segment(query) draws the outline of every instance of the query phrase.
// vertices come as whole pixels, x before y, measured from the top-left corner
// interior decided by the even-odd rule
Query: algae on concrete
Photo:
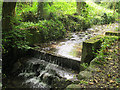
[[[106,34],[104,35],[107,35],[114,36],[112,35],[116,36],[120,36],[120,31],[108,31],[104,33]]]
[[[90,39],[83,42],[82,54],[81,63],[88,63],[88,64],[95,58],[95,54],[97,51],[98,50],[101,48],[101,43],[102,43],[100,39],[104,37],[103,35],[100,35],[96,36]]]

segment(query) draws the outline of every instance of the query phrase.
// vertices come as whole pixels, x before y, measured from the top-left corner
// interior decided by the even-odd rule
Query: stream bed
[[[9,78],[9,77],[3,82],[4,86],[4,87],[11,88],[47,88],[47,89],[54,88],[66,88],[66,86],[72,83],[78,83],[79,81],[77,78],[78,73],[70,69],[67,69],[57,65],[57,64],[46,61],[39,58],[25,58],[25,61],[22,59],[14,65],[13,71],[12,71],[13,73],[20,72],[14,77],[15,76]],[[50,43],[52,44],[46,45],[42,45],[42,46],[43,47],[38,49],[47,53],[51,53],[55,55],[58,55],[70,58],[76,60],[80,61],[81,60],[82,46],[82,42],[93,37],[97,35],[104,35],[105,33],[105,31],[107,31],[115,29],[119,25],[116,23],[113,24],[108,26],[106,25],[94,26],[91,28],[90,28],[83,32],[75,32],[68,34],[71,35],[67,37],[63,40],[55,42]],[[36,44],[36,46],[40,46],[39,44]],[[20,63],[20,66],[17,64]]]

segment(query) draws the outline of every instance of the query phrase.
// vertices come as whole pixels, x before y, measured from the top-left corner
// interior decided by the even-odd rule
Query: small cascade
[[[21,83],[24,87],[35,88],[52,88],[56,85],[55,84],[60,87],[62,83],[59,82],[63,82],[64,84],[63,86],[64,88],[71,83],[75,81],[79,81],[78,80],[76,77],[77,73],[73,72],[72,70],[63,68],[55,64],[47,62],[48,61],[38,59],[36,58],[30,58],[29,60],[28,58],[28,62],[27,60],[25,64],[22,68],[24,69],[22,69],[20,74],[17,76],[22,78],[25,80]]]
[[[97,29],[95,30],[91,28],[90,28],[84,32],[76,32],[71,34],[71,37],[64,38],[66,39],[61,42],[55,43],[54,43],[50,46],[46,47],[46,46],[39,50],[35,50],[34,49],[32,58],[28,58],[19,62],[22,64],[17,63],[14,65],[15,67],[12,72],[18,72],[17,75],[19,76],[15,77],[10,77],[10,79],[8,79],[8,81],[6,85],[9,88],[32,88],[33,90],[36,88],[44,88],[49,90],[51,88],[61,88],[65,89],[68,85],[74,82],[74,83],[78,83],[80,82],[76,77],[79,71],[81,55],[82,42],[96,35],[98,35],[102,33],[104,33],[104,31],[100,30],[99,33]]]

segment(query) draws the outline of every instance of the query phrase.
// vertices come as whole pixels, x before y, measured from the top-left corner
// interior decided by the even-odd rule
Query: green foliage
[[[91,23],[96,24],[106,24],[113,23],[115,20],[116,19],[118,18],[118,13],[114,13],[116,14],[114,16],[113,13],[115,11],[112,10],[99,5],[93,2],[87,2],[88,7],[88,11],[90,12],[88,12],[90,16],[89,16],[91,19]]]
[[[82,68],[86,69],[88,67],[88,63],[83,63],[79,65],[83,67]]]
[[[23,49],[27,49],[31,48],[27,45],[29,45],[29,42],[27,42],[26,34],[30,34],[29,31],[20,29],[19,23],[20,24],[21,23],[18,19],[20,18],[16,17],[13,17],[12,19],[11,17],[11,22],[10,23],[12,24],[13,28],[13,30],[9,30],[9,32],[2,32],[2,45],[3,53],[5,53],[9,52],[9,48],[14,48]]]
[[[80,83],[78,84],[88,84],[88,81],[80,80]]]
[[[108,55],[109,54],[108,49],[111,48],[111,47],[116,40],[118,40],[118,37],[116,36],[106,36],[100,40],[103,42],[101,46],[101,49],[96,53],[97,57],[98,59],[99,57],[99,62],[98,60],[94,61],[98,64],[103,64],[101,63],[106,61],[107,54]]]
[[[57,14],[57,15],[70,14],[71,15],[75,13],[76,11],[76,3],[74,2],[53,2],[53,5],[49,8],[49,12],[52,12]]]
[[[114,9],[114,5],[115,7],[116,12],[120,13],[119,11],[120,1],[120,0],[117,2],[102,2],[96,3],[99,5],[106,8],[110,9]]]
[[[120,31],[119,27],[116,27],[115,31]]]
[[[34,15],[37,11],[37,8],[38,2],[17,2],[16,10],[16,14],[19,15],[20,15],[25,12],[29,12],[29,11],[33,12]]]
[[[22,28],[20,29],[24,28],[22,29],[28,28],[28,31],[32,32],[30,31],[33,30],[35,31],[33,32],[37,32],[35,33],[41,37],[39,38],[41,42],[49,41],[52,40],[56,40],[64,37],[66,31],[63,25],[60,21],[56,20],[51,20],[53,19],[49,20],[46,20],[40,21],[37,23],[30,22],[26,22],[22,23],[20,27]]]
[[[3,48],[2,46],[3,52],[4,53],[9,52],[5,50],[8,50],[8,48],[13,48],[18,47],[16,48],[25,49],[23,48],[27,49],[31,48],[28,46],[28,42],[26,40],[26,33],[28,33],[24,30],[16,30],[18,29],[10,31],[9,32],[5,32],[1,35],[3,35],[2,43],[4,44],[2,44]]]
[[[22,12],[21,17],[22,17],[22,21],[25,22],[29,22],[27,21],[34,22],[38,21],[37,17],[38,18],[37,14],[32,13],[34,12],[29,11],[27,12]]]
[[[101,24],[109,24],[111,21],[113,23],[115,20],[115,18],[111,16],[106,14],[105,12],[102,16]]]
[[[72,31],[76,31],[85,30],[91,26],[89,20],[88,19],[78,15],[62,15],[57,18],[63,23],[66,30]]]
[[[60,21],[56,20],[55,21],[51,20],[48,21],[47,20],[41,21],[40,20],[38,28],[40,29],[38,29],[40,34],[41,31],[43,34],[44,40],[56,40],[61,38],[64,37],[65,33],[66,32],[64,27],[62,23]]]
[[[16,16],[20,18],[22,22],[23,20],[24,22],[27,21],[31,21],[35,22],[37,18],[37,7],[38,3],[36,2],[30,2],[24,3],[26,2],[21,3],[23,2],[18,2],[16,6]]]

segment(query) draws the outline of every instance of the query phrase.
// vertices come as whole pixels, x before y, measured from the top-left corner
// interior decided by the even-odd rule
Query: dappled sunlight
[[[76,0],[69,0],[66,3],[66,0],[61,0],[64,2],[60,2],[57,0],[54,2],[9,2],[0,2],[0,5],[2,5],[2,13],[0,18],[2,17],[1,21],[2,23],[2,40],[1,38],[2,43],[1,48],[3,61],[1,58],[0,60],[3,66],[3,68],[0,65],[0,70],[2,69],[4,70],[0,71],[1,77],[0,75],[0,80],[3,75],[3,89],[15,88],[16,89],[21,88],[32,89],[36,88],[41,89],[39,88],[46,89],[56,89],[60,90],[64,89],[69,88],[69,84],[73,89],[73,87],[84,88],[91,88],[95,87],[104,88],[112,87],[113,88],[119,87],[119,82],[120,82],[119,78],[118,69],[119,64],[118,61],[117,56],[119,56],[117,43],[118,43],[117,39],[119,38],[120,34],[120,30],[118,26],[119,3],[117,2],[113,3],[109,2],[94,2],[91,0],[85,0],[85,2],[76,2]],[[1,88],[2,84],[0,81],[0,88]]]

